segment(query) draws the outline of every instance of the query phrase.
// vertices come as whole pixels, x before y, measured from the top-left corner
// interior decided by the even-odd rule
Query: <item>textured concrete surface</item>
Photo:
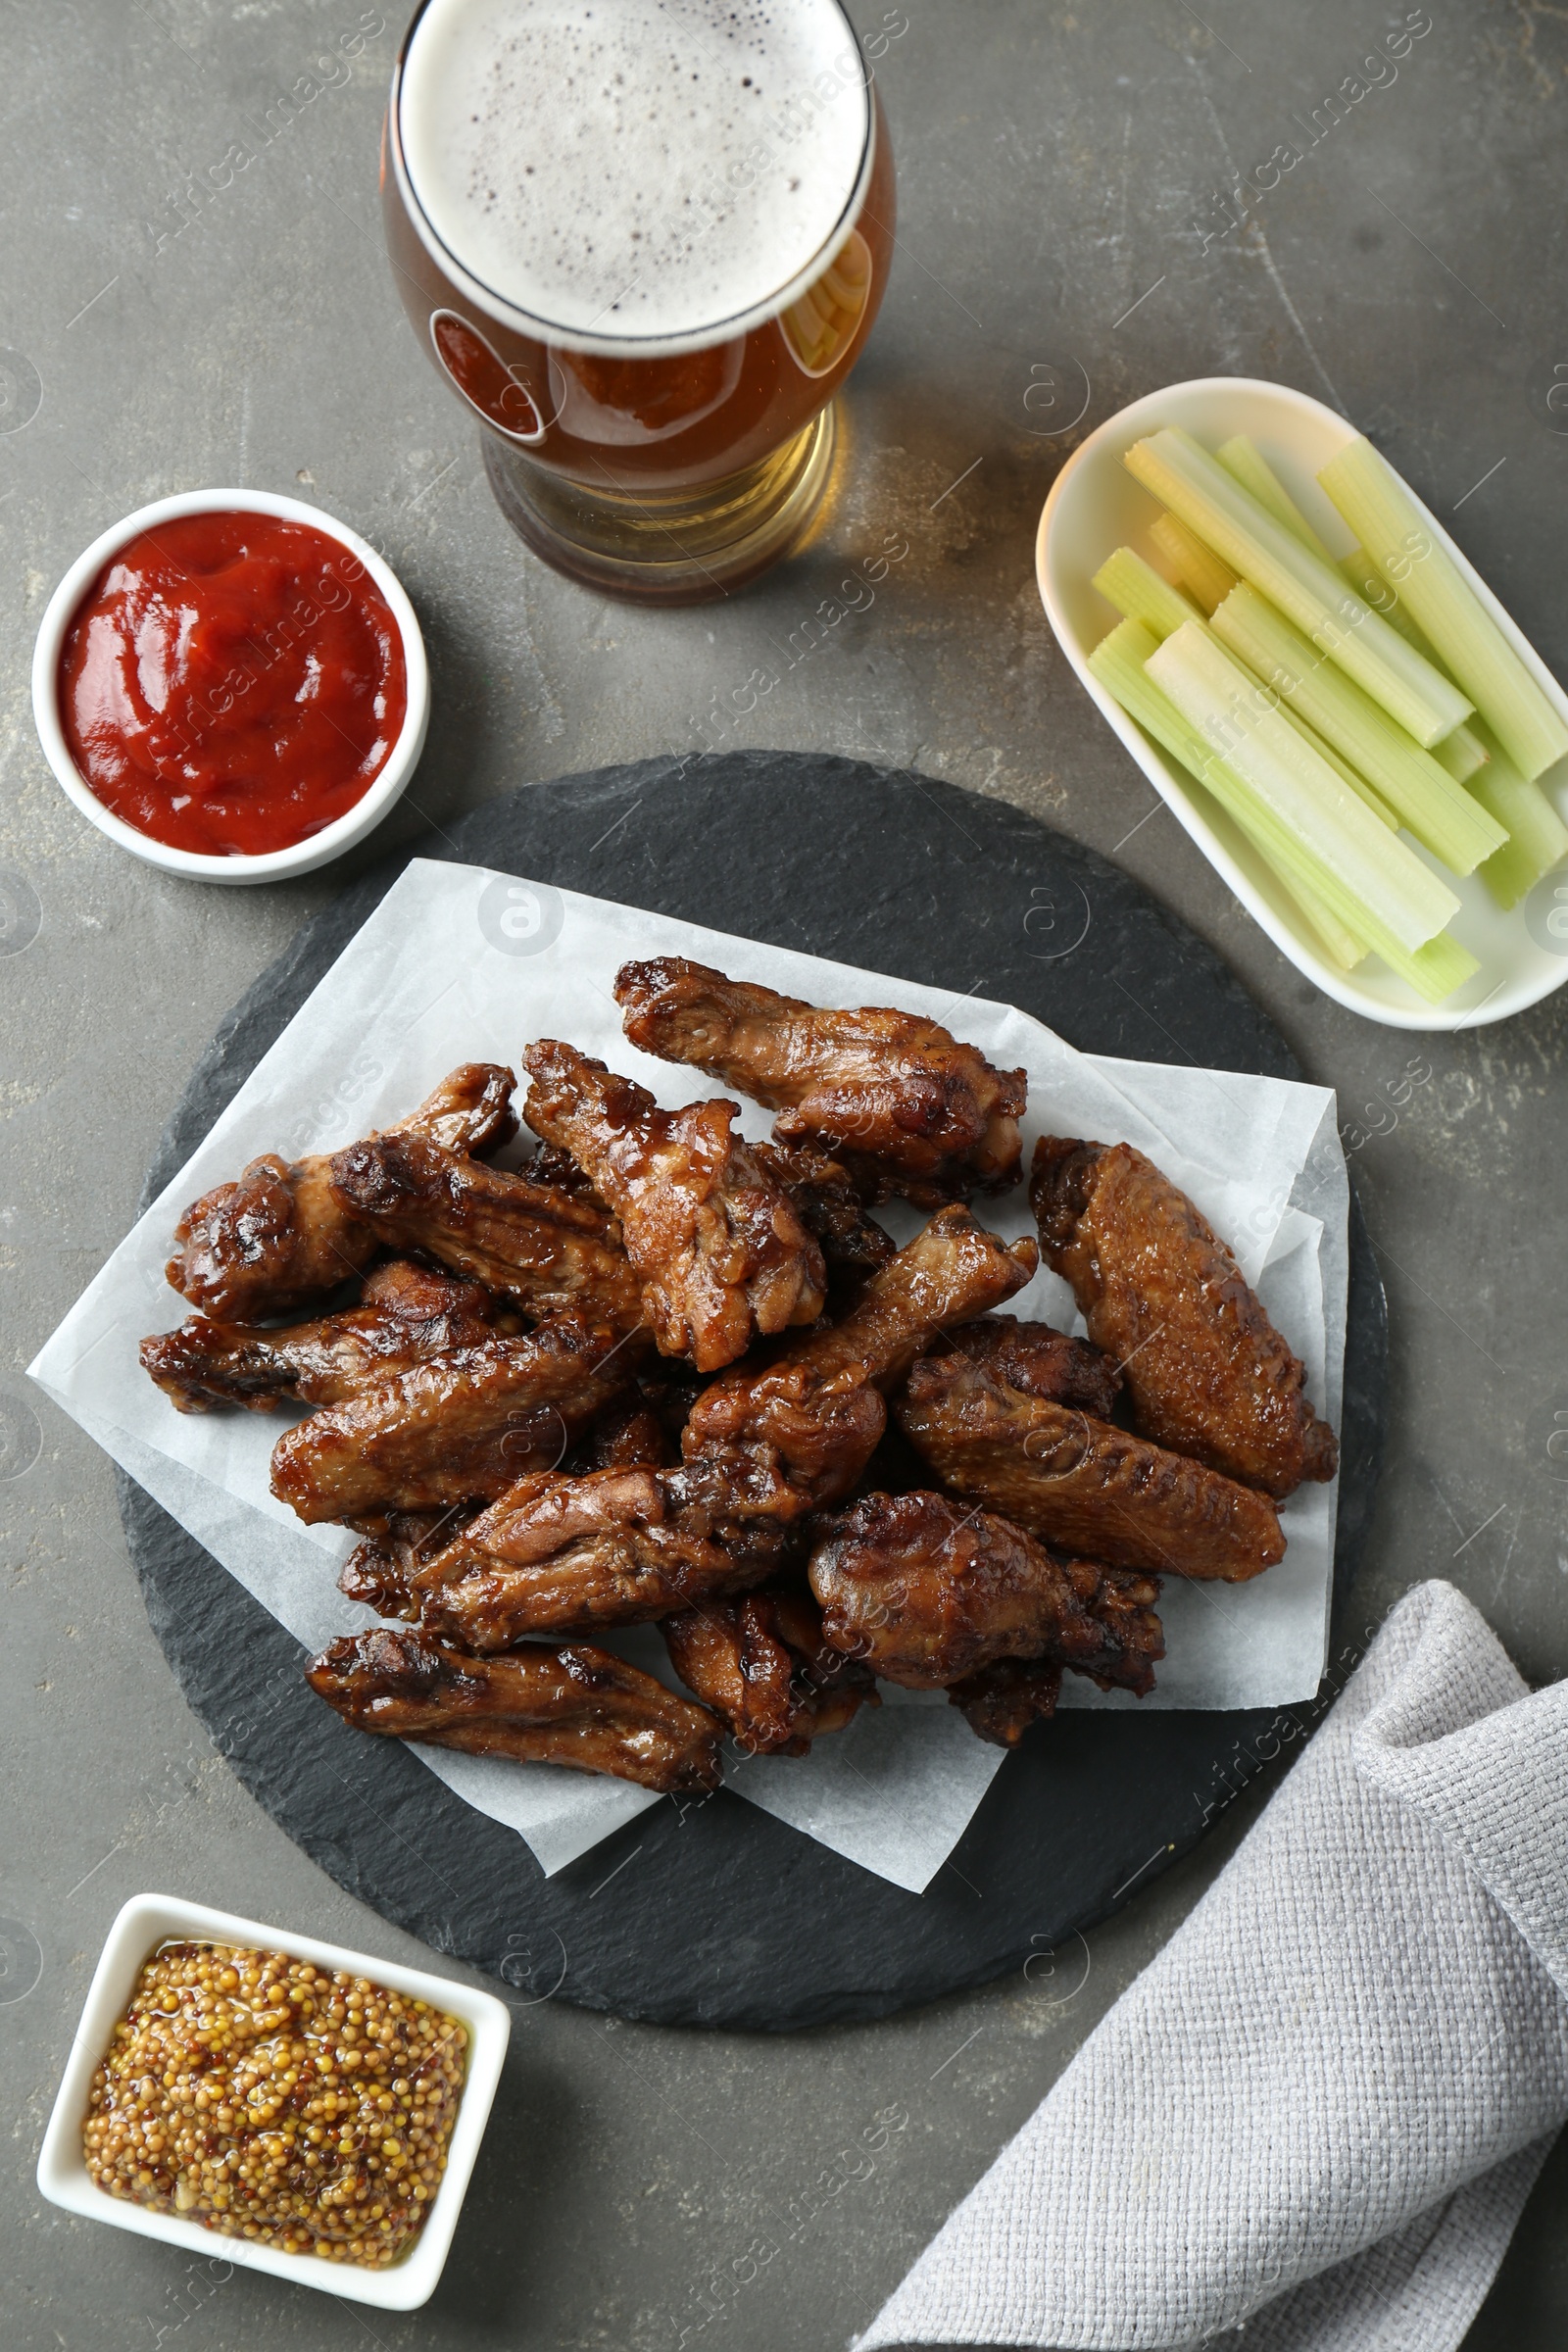
[[[0,266],[1,865],[14,872],[3,963],[3,1643],[0,2047],[0,2337],[19,2352],[393,2345],[802,2351],[843,2345],[1221,1863],[1250,1809],[1244,1795],[1200,1853],[1045,1975],[871,2029],[778,2042],[619,2028],[550,2004],[519,2009],[509,2074],[444,2287],[426,2313],[399,2321],[219,2271],[57,2214],[32,2187],[36,2142],[106,1923],[137,1887],[179,1889],[392,1955],[413,1947],[333,1888],[255,1809],[197,1733],[146,1626],[125,1560],[106,1461],[20,1382],[21,1368],[126,1224],[164,1112],[222,1011],[335,881],[237,894],[178,886],[117,854],[65,804],[31,737],[26,665],[43,598],[83,543],[134,504],[212,481],[303,492],[379,542],[419,605],[435,659],[436,725],[399,834],[518,782],[699,742],[807,745],[904,761],[1022,804],[1123,861],[1223,950],[1366,1139],[1353,1157],[1393,1304],[1392,1448],[1357,1620],[1433,1572],[1460,1583],[1538,1680],[1568,1670],[1568,1534],[1545,1442],[1568,1408],[1562,1336],[1565,998],[1505,1025],[1429,1041],[1369,1026],[1320,1001],[1239,912],[1079,694],[1040,615],[1029,561],[1038,507],[1072,434],[1162,381],[1218,370],[1275,375],[1336,402],[1383,444],[1458,534],[1561,673],[1568,624],[1558,590],[1568,442],[1568,335],[1561,318],[1568,35],[1560,9],[1441,0],[1397,74],[1310,145],[1312,114],[1404,11],[1209,0],[1206,25],[1174,0],[967,0],[862,9],[900,156],[902,251],[883,318],[852,390],[848,477],[814,548],[720,612],[637,615],[566,587],[522,555],[486,494],[472,433],[415,348],[380,257],[374,191],[377,123],[396,32],[347,0],[79,0],[47,10],[9,0],[2,13],[8,239]],[[1568,2152],[1544,2177],[1471,2345],[1544,2352],[1568,2333]],[[876,597],[793,668],[777,653],[850,564],[891,532],[910,546]],[[1224,192],[1287,140],[1304,160],[1227,236]],[[902,2119],[869,2168],[847,2153],[887,2110]]]

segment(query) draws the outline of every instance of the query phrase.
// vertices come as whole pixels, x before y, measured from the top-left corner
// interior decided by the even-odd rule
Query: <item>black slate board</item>
[[[299,1645],[136,1486],[122,1479],[122,1513],[153,1624],[189,1701],[248,1788],[297,1842],[349,1890],[437,1948],[499,1975],[523,2000],[550,1997],[652,2021],[771,2031],[876,2016],[1039,1963],[1189,1847],[1238,1784],[1283,1750],[1276,1712],[1069,1715],[1035,1730],[1003,1768],[964,1838],[923,1897],[900,1891],[726,1792],[699,1804],[664,1801],[550,1881],[517,1837],[462,1804],[407,1749],[346,1728],[303,1685]],[[651,760],[524,789],[483,807],[412,853],[479,863],[953,990],[1017,1003],[1085,1051],[1298,1077],[1283,1038],[1212,952],[1125,874],[1014,808],[925,778],[812,755],[757,753]],[[369,873],[310,921],[222,1022],[171,1119],[146,1185],[150,1200],[175,1172],[406,863],[406,854]],[[1387,1311],[1354,1198],[1337,1593],[1342,1593],[1369,1523],[1382,1438]]]

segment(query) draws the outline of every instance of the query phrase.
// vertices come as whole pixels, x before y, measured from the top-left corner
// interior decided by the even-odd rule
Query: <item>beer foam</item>
[[[855,35],[835,0],[431,0],[408,44],[398,121],[412,188],[439,241],[473,278],[509,304],[567,332],[612,339],[686,337],[766,306],[805,270],[840,224],[858,180],[868,130],[869,95]]]

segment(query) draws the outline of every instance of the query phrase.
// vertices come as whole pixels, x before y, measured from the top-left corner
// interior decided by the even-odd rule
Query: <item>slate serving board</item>
[[[1190,1847],[1238,1783],[1283,1752],[1277,1713],[1073,1714],[1035,1729],[1004,1766],[964,1838],[922,1897],[892,1886],[724,1791],[701,1804],[662,1802],[550,1881],[517,1837],[464,1805],[398,1742],[369,1740],[341,1723],[303,1684],[299,1644],[129,1479],[121,1479],[122,1514],[152,1622],[189,1702],[247,1787],[296,1841],[350,1891],[435,1947],[498,1975],[522,2002],[550,1997],[651,2021],[767,2031],[876,2017],[1026,1967],[1070,1976],[1072,1939]],[[1210,949],[1118,869],[1012,808],[927,778],[810,754],[755,753],[655,760],[516,790],[372,871],[311,920],[220,1024],[164,1133],[144,1198],[168,1183],[413,854],[479,863],[934,985],[1014,1003],[1086,1051],[1298,1077],[1286,1042]],[[1382,1440],[1386,1306],[1354,1197],[1336,1593],[1341,1599],[1370,1519]]]

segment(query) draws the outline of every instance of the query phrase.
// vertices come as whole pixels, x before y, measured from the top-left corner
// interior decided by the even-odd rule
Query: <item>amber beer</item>
[[[835,395],[868,334],[884,290],[893,245],[893,174],[886,128],[858,45],[837,0],[425,0],[408,30],[394,75],[381,173],[387,236],[400,293],[428,356],[480,421],[487,475],[504,512],[529,545],[560,569],[610,591],[663,604],[706,601],[756,575],[801,538],[830,476]]]

